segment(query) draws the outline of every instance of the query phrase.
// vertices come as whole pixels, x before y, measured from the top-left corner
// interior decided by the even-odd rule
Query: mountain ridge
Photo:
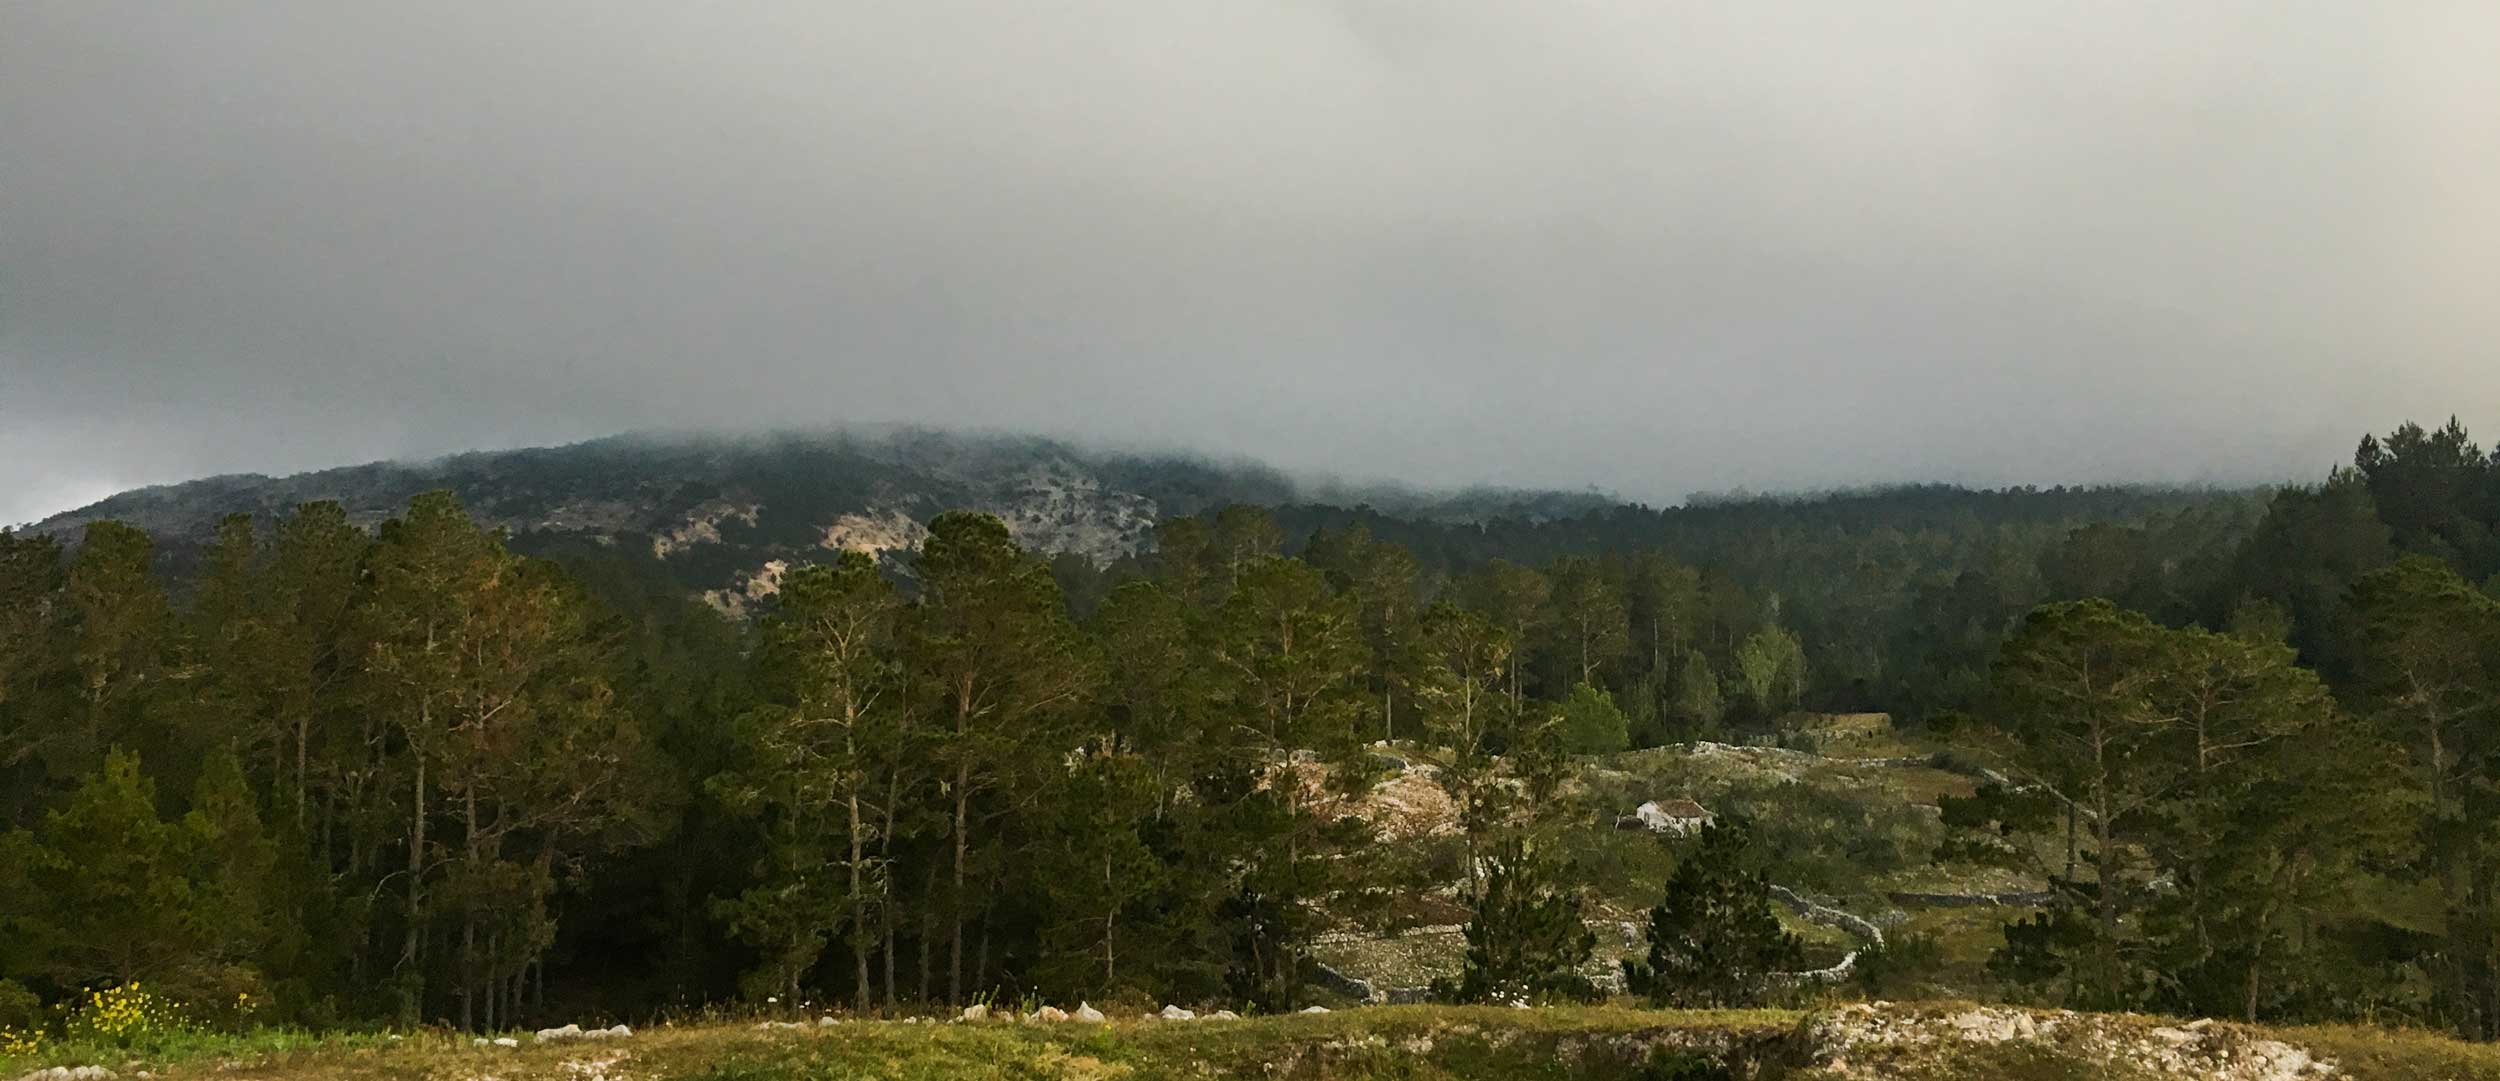
[[[1026,548],[1051,555],[1076,555],[1100,565],[1148,550],[1157,521],[1230,503],[1365,506],[1424,520],[1543,519],[1623,504],[1609,495],[1482,487],[1450,490],[1296,477],[1262,463],[1189,453],[1108,450],[1044,436],[899,426],[780,431],[742,437],[682,432],[632,432],[564,445],[455,454],[424,461],[380,461],[279,475],[240,473],[133,489],[22,527],[73,542],[87,524],[110,518],[147,530],[179,564],[204,548],[225,516],[247,512],[266,525],[307,501],[336,500],[360,526],[378,526],[426,489],[450,488],[483,524],[506,530],[523,550],[588,542],[660,563],[664,575],[734,611],[745,598],[770,593],[779,568],[821,553],[852,549],[881,555],[915,547],[930,518],[949,509],[974,509],[998,515]]]

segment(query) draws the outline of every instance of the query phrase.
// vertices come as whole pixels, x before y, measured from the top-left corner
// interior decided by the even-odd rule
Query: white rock
[[[1090,1006],[1090,1003],[1081,1003],[1072,1016],[1077,1021],[1092,1023],[1101,1023],[1107,1021],[1106,1016],[1100,1011]]]
[[[579,1039],[586,1035],[578,1024],[568,1024],[559,1028],[539,1029],[535,1034],[535,1040],[540,1043]]]
[[[481,1037],[473,1039],[472,1044],[473,1047],[483,1047],[488,1046],[490,1041],[485,1038]]]
[[[1299,1011],[1304,1014],[1325,1014],[1331,1012],[1329,1009],[1323,1006],[1314,1005]]]
[[[1033,1015],[1033,1019],[1038,1021],[1055,1023],[1068,1021],[1071,1017],[1067,1012],[1050,1005],[1043,1005],[1037,1009]]]
[[[840,1020],[830,1015],[820,1016],[817,1023],[819,1027],[833,1026],[842,1023]]]
[[[985,1004],[974,1004],[963,1009],[959,1020],[966,1022],[975,1022],[986,1021],[990,1015],[990,1007]]]
[[[1196,1016],[1194,1012],[1177,1006],[1167,1004],[1160,1013],[1156,1016],[1164,1020],[1193,1020]]]
[[[1219,1010],[1205,1016],[1209,1020],[1239,1020],[1239,1015],[1229,1010]]]
[[[518,1046],[519,1042],[516,1038],[506,1037],[499,1037],[492,1041],[492,1045],[503,1048],[514,1048]]]

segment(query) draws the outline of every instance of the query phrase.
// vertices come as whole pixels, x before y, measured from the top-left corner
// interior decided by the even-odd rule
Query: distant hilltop
[[[1042,437],[894,428],[788,432],[746,437],[633,433],[558,447],[462,454],[426,462],[380,462],[277,477],[242,474],[128,491],[26,527],[72,540],[91,521],[115,518],[153,533],[178,562],[203,546],[226,515],[248,512],[267,523],[306,501],[336,500],[358,522],[373,526],[399,512],[418,492],[448,487],[482,523],[507,530],[524,549],[590,543],[656,562],[665,575],[699,592],[735,595],[779,565],[843,549],[878,553],[915,547],[930,517],[955,508],[998,514],[1027,549],[1105,563],[1147,550],[1157,521],[1230,503],[1364,505],[1404,517],[1442,521],[1565,517],[1616,504],[1605,494],[1495,489],[1443,491],[1301,479],[1260,463],[1185,455],[1106,451]]]

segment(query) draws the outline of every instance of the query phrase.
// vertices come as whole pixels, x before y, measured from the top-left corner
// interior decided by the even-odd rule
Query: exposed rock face
[[[722,501],[712,501],[696,507],[684,523],[652,538],[653,556],[662,559],[698,543],[721,543],[723,538],[719,527],[723,521],[734,518],[749,526],[757,525],[761,504],[749,503],[742,506]]]
[[[736,588],[708,590],[701,595],[704,601],[723,614],[735,618],[743,618],[751,614],[754,605],[777,594],[783,579],[791,565],[788,561],[776,559],[767,562],[751,575],[745,575]]]
[[[877,514],[848,514],[838,517],[826,530],[818,546],[827,550],[864,552],[873,555],[916,550],[929,533],[926,526],[898,510],[889,509]]]

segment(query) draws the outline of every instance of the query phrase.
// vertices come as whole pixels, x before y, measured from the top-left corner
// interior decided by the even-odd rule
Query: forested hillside
[[[1039,996],[1297,1008],[1331,992],[1317,954],[1343,934],[1463,923],[1464,965],[1435,995],[1498,1002],[1627,995],[1700,1006],[1933,987],[1946,960],[1932,939],[1878,936],[1819,982],[1796,977],[1817,947],[1771,914],[1778,882],[1854,897],[1920,862],[1997,868],[2042,887],[2019,911],[1987,920],[1984,967],[1957,994],[2280,1020],[2398,1018],[2500,1036],[2500,599],[2500,466],[2453,425],[2365,440],[2350,469],[2275,493],[1903,490],[1464,520],[1372,507],[1211,505],[1153,523],[1151,545],[1103,559],[1032,552],[993,514],[936,513],[910,550],[805,546],[734,611],[703,600],[642,535],[494,531],[449,491],[419,491],[376,529],[339,502],[245,507],[172,572],[147,530],[97,519],[76,536],[0,534],[0,1039],[96,1026],[104,990],[149,997],[189,1025],[443,1021],[480,1029],[593,1014],[622,1017],[740,1001],[891,1009]],[[1692,836],[1615,831],[1627,783],[1795,737],[1799,711],[1891,711],[1936,776],[1922,812],[1798,775],[1734,795]],[[1636,879],[1644,916],[1615,968],[1598,949]],[[1402,831],[1387,785],[1450,808],[1441,828]]]

